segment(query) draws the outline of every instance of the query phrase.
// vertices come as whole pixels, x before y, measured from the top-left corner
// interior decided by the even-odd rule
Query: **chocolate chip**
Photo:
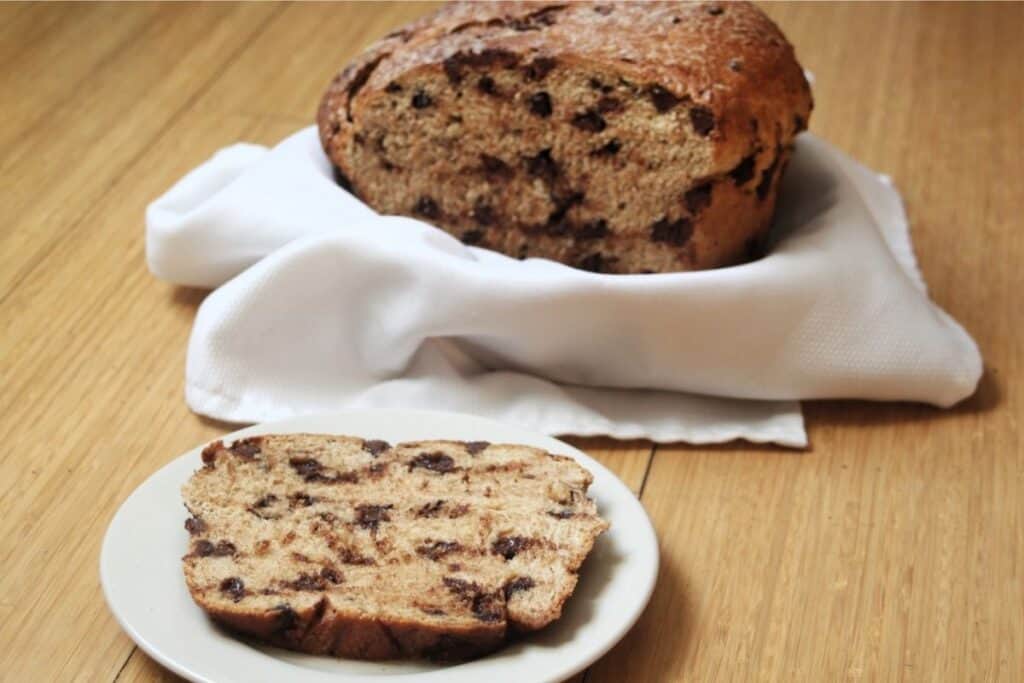
[[[481,590],[478,584],[462,579],[454,577],[443,577],[442,582],[452,593],[459,597],[468,598],[477,593]]]
[[[688,239],[692,231],[689,220],[684,218],[675,221],[671,221],[666,218],[662,218],[651,225],[651,240],[655,242],[662,242],[672,244],[678,246],[682,246]]]
[[[486,622],[491,622],[500,621],[504,615],[504,607],[499,595],[491,593],[481,593],[474,597],[471,609],[475,617],[481,621]]]
[[[412,209],[413,213],[429,219],[437,219],[440,214],[440,210],[435,200],[427,196],[421,196],[416,202]]]
[[[681,218],[671,221],[666,218],[662,218],[655,222],[651,227],[651,241],[666,243],[676,246],[682,246],[689,240],[692,234],[693,230],[691,221],[687,218]]]
[[[462,63],[453,55],[442,62],[443,69],[449,81],[453,84],[457,84],[461,82],[462,78]]]
[[[241,458],[251,460],[261,452],[261,443],[262,439],[259,437],[252,437],[235,442],[229,449],[232,453]]]
[[[436,517],[439,512],[445,504],[445,500],[437,500],[433,502],[425,504],[418,509],[416,513],[417,517]]]
[[[552,511],[547,511],[546,514],[557,519],[563,520],[572,518],[576,515],[573,510],[569,508],[561,508],[563,509]]]
[[[585,257],[578,262],[577,267],[582,270],[596,273],[600,273],[604,272],[607,264],[605,257],[601,253],[595,252]]]
[[[184,527],[190,535],[199,535],[206,531],[207,527],[206,523],[200,518],[196,516],[187,518],[184,524]]]
[[[214,544],[209,541],[204,539],[196,542],[193,546],[193,554],[200,557],[206,557],[212,555],[215,548]]]
[[[433,98],[422,90],[418,90],[411,98],[411,106],[416,109],[422,109],[431,106],[433,103]]]
[[[608,233],[608,227],[606,219],[599,219],[584,223],[576,235],[580,239],[586,240],[604,238]]]
[[[342,562],[347,565],[366,566],[376,565],[374,559],[360,554],[356,551],[350,548],[343,548],[339,553],[339,557]]]
[[[478,225],[485,226],[490,225],[496,221],[496,213],[492,207],[482,200],[478,200],[471,211],[471,215]],[[463,235],[463,242],[469,244],[466,240],[467,235]],[[484,237],[482,231],[478,238]],[[474,244],[479,242],[479,238],[477,240]]]
[[[253,507],[258,509],[262,509],[268,507],[274,503],[278,500],[277,496],[271,493],[265,495],[253,503]]]
[[[705,10],[709,15],[716,16],[720,15],[725,11],[720,5],[716,4],[709,4],[705,6]]]
[[[703,209],[710,205],[713,187],[711,182],[706,182],[687,191],[684,196],[684,201],[687,209],[690,214],[695,215]]]
[[[385,89],[386,92],[392,94],[397,93],[402,91],[402,86],[393,80],[392,82],[389,82]]]
[[[590,152],[591,156],[612,156],[618,153],[621,148],[621,143],[618,138],[614,138],[604,145]]]
[[[218,440],[206,446],[201,453],[201,459],[204,465],[208,468],[214,467],[217,454],[223,447],[223,443]]]
[[[288,604],[279,604],[271,609],[278,614],[275,620],[275,631],[281,633],[291,629],[297,624],[297,614]]]
[[[523,242],[518,249],[516,256],[517,259],[522,260],[526,260],[528,253],[528,245]]]
[[[461,236],[460,241],[464,244],[471,246],[479,244],[483,240],[484,234],[483,230],[474,229],[466,232]]]
[[[484,441],[472,441],[465,443],[465,448],[470,455],[477,455],[491,445],[490,442]]]
[[[439,452],[430,453],[424,452],[418,455],[408,463],[408,468],[410,472],[415,468],[421,468],[442,474],[450,473],[456,469],[453,458],[446,454]]]
[[[489,76],[482,76],[477,83],[477,89],[481,92],[490,95],[494,95],[498,94],[497,88],[494,80]]]
[[[383,452],[389,449],[390,445],[387,441],[379,440],[364,440],[362,447],[363,450],[369,452],[373,457],[377,457]]]
[[[461,546],[458,542],[438,541],[433,542],[428,542],[416,548],[417,554],[428,558],[433,561],[437,561],[443,557],[450,554],[461,550]]]
[[[340,584],[343,580],[343,575],[332,567],[323,567],[320,573],[321,577],[334,584]]]
[[[381,522],[389,522],[391,519],[388,510],[394,507],[391,505],[362,504],[356,507],[356,523],[361,527],[376,532]]]
[[[714,117],[711,111],[706,108],[697,106],[699,107],[692,107],[689,111],[689,117],[694,129],[699,135],[706,136],[714,129],[715,125]]]
[[[326,587],[326,583],[323,577],[304,573],[296,579],[288,584],[293,589],[299,591],[323,591]]]
[[[794,130],[798,133],[807,129],[806,119],[798,114],[794,114]]]
[[[539,81],[544,79],[557,64],[557,62],[554,58],[546,57],[537,57],[523,69],[524,77],[530,81]]]
[[[314,481],[319,478],[322,470],[322,464],[316,459],[305,457],[290,457],[289,463],[293,470],[306,481]]]
[[[541,91],[530,96],[528,102],[531,113],[541,117],[549,117],[553,111],[551,99],[547,92]]]
[[[729,61],[728,65],[730,69],[735,72],[739,72],[742,71],[742,61],[734,58]]]
[[[559,169],[558,165],[551,156],[551,149],[542,149],[537,155],[531,157],[527,157],[526,162],[527,171],[529,175],[542,178],[549,183],[553,182],[554,178],[558,175]]]
[[[293,508],[301,506],[306,507],[312,506],[316,502],[315,498],[303,492],[293,494],[289,498],[290,502],[289,506]]]
[[[221,592],[228,594],[234,602],[239,602],[246,594],[244,582],[239,577],[231,577],[223,580],[219,586]]]
[[[550,235],[556,236],[565,235],[568,231],[568,227],[563,221],[569,210],[574,206],[582,203],[585,197],[584,193],[580,192],[573,192],[564,196],[552,195],[551,200],[555,203],[555,208],[549,215],[545,228],[545,232]]]
[[[236,547],[231,543],[223,540],[218,542],[213,550],[213,556],[218,557],[233,556],[237,552]]]
[[[672,19],[672,23],[674,24],[678,24],[682,21],[681,20],[678,16],[674,16]]]
[[[606,127],[606,123],[603,117],[594,109],[588,109],[586,111],[576,114],[571,121],[572,125],[581,130],[594,133],[603,131]]]
[[[622,108],[622,104],[620,100],[614,97],[604,96],[597,101],[597,110],[601,113],[607,113],[617,111]]]
[[[753,178],[755,167],[755,156],[751,155],[746,157],[732,170],[728,174],[733,180],[736,185],[740,186],[746,183]]]
[[[483,169],[485,173],[506,180],[511,178],[514,174],[514,170],[500,158],[485,154],[481,154],[481,161]]]
[[[492,552],[502,556],[507,560],[512,559],[520,552],[531,545],[532,540],[528,538],[520,536],[501,536],[492,543]]]
[[[659,85],[654,85],[646,90],[656,110],[660,113],[664,113],[672,109],[679,103],[680,99],[671,92]]]
[[[528,577],[516,577],[516,578],[505,583],[503,587],[503,591],[506,601],[513,595],[518,592],[527,591],[531,589],[536,585],[532,578]]]

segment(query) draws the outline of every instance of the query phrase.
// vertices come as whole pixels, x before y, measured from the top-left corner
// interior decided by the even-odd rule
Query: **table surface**
[[[1024,4],[985,5],[861,4],[767,5],[817,79],[811,130],[893,179],[906,199],[920,262],[933,298],[975,335],[987,363],[978,394],[950,411],[913,405],[829,401],[804,404],[811,445],[804,453],[738,443],[712,447],[569,439],[613,469],[640,496],[658,531],[664,563],[652,602],[636,628],[585,674],[587,682],[697,680],[1019,680],[1024,670],[1024,458],[1021,423],[1024,228]],[[174,680],[132,644],[108,612],[99,589],[97,563],[101,537],[116,507],[139,483],[172,457],[231,428],[190,414],[183,401],[183,362],[191,320],[206,292],[166,285],[150,276],[144,266],[143,215],[145,205],[221,146],[240,140],[273,143],[311,121],[322,87],[358,48],[426,9],[422,4],[0,5],[0,184],[4,218],[0,234],[0,511],[0,680]]]

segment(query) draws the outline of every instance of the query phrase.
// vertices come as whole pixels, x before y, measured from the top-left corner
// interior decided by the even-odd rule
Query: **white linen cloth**
[[[902,202],[891,183],[810,134],[801,135],[781,192],[775,243],[767,257],[745,265],[702,272],[620,276],[591,274],[542,259],[517,260],[470,246],[414,218],[382,217],[337,186],[312,126],[270,149],[242,143],[225,148],[183,178],[147,209],[147,259],[158,278],[184,285],[215,289],[199,307],[188,349],[185,398],[194,412],[233,422],[265,421],[309,412],[380,406],[443,409],[475,413],[548,433],[650,438],[656,441],[718,442],[737,438],[795,446],[807,444],[798,399],[835,397],[919,401],[947,407],[973,393],[983,365],[976,346],[965,330],[929,300],[915,261]]]

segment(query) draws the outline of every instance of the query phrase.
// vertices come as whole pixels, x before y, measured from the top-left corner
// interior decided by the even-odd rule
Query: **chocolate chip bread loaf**
[[[183,564],[187,585],[196,603],[213,618],[231,628],[284,647],[310,653],[369,659],[424,657],[446,660],[475,657],[498,647],[514,634],[539,629],[558,618],[577,581],[577,571],[606,525],[585,493],[592,476],[571,459],[524,446],[438,441],[398,444],[348,437],[305,434],[248,438],[228,446],[216,441],[202,452],[203,466],[182,489],[191,517],[184,523],[192,538]]]
[[[452,4],[378,41],[334,78],[322,101],[317,118],[322,144],[348,188],[381,213],[417,216],[442,228],[469,244],[495,249],[513,257],[545,257],[588,270],[612,273],[664,272],[717,267],[751,259],[770,224],[779,183],[797,133],[805,128],[812,105],[809,88],[792,48],[774,24],[756,6],[735,2],[539,3],[473,2]]]

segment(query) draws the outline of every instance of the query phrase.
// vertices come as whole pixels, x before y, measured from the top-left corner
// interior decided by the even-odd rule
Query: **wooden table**
[[[920,262],[933,298],[975,335],[988,367],[977,395],[951,411],[908,405],[831,402],[804,405],[812,446],[806,453],[739,444],[700,448],[571,439],[617,472],[640,495],[658,530],[664,564],[653,600],[637,627],[587,674],[587,681],[752,680],[1020,680],[1024,673],[1024,466],[1021,333],[1024,322],[1024,5],[768,5],[817,79],[812,130],[896,181],[907,202]],[[0,501],[0,680],[11,681],[173,679],[124,636],[105,606],[96,574],[101,537],[117,505],[168,459],[231,428],[190,414],[183,401],[183,360],[191,320],[205,292],[168,286],[146,272],[142,228],[144,206],[217,148],[241,139],[271,144],[311,121],[322,87],[356,48],[425,10],[423,5],[44,5],[0,5],[0,377]]]

